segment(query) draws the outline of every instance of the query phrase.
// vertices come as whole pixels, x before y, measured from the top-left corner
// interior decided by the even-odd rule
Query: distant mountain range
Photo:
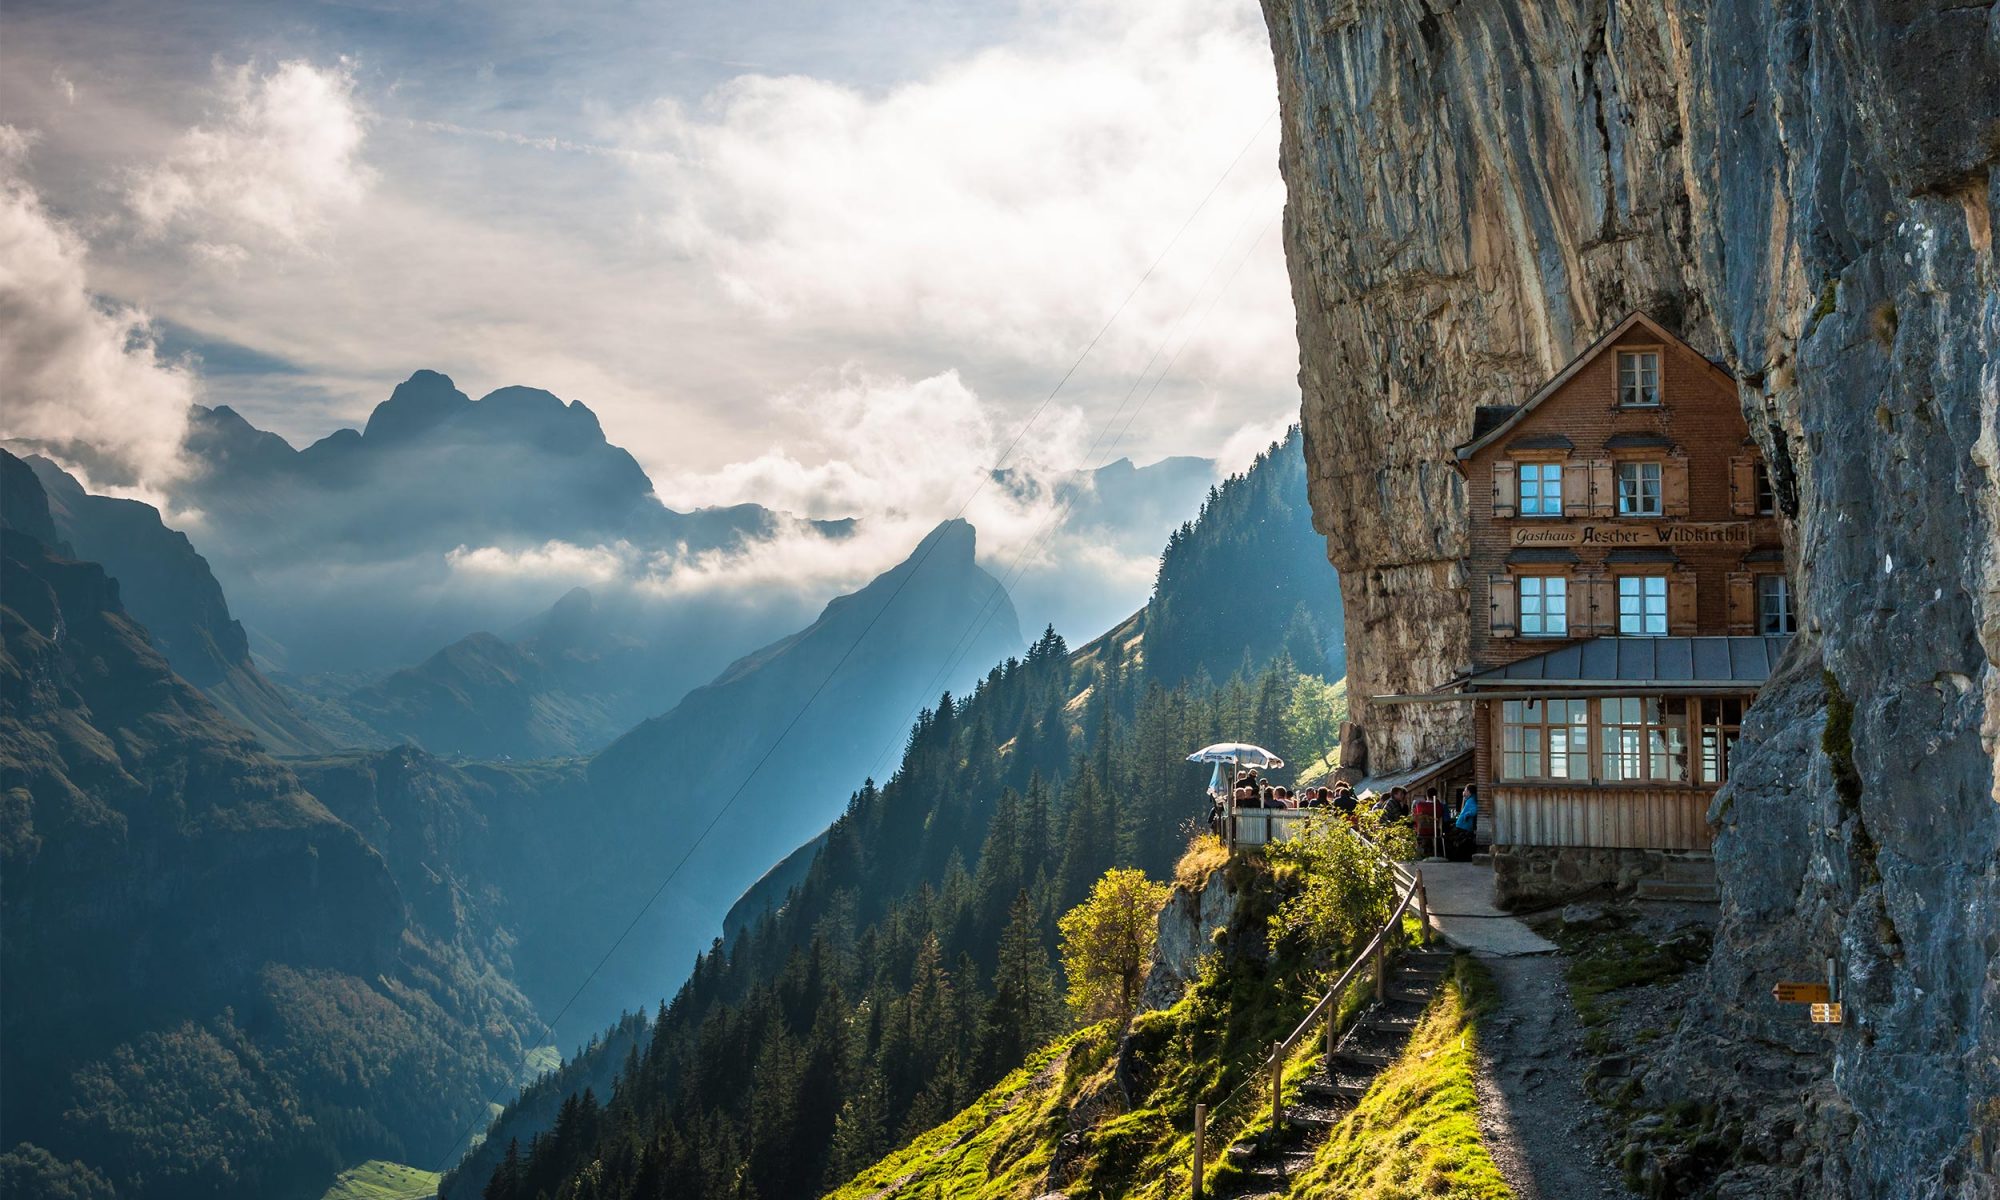
[[[186,450],[194,469],[169,498],[192,543],[146,505],[91,495],[47,457],[34,460],[72,538],[120,576],[151,569],[135,603],[178,669],[278,753],[411,742],[439,754],[515,758],[593,753],[642,720],[661,713],[739,656],[806,623],[824,596],[809,579],[790,587],[659,587],[678,567],[744,552],[780,535],[844,539],[854,520],[803,521],[751,504],[680,512],[663,506],[633,456],[609,442],[591,410],[538,389],[508,386],[474,401],[438,372],[416,371],[357,429],[343,429],[299,450],[226,407],[194,407]],[[1138,468],[1128,459],[1066,476],[995,471],[998,487],[1055,505],[1041,553],[995,555],[1017,607],[1035,623],[1088,632],[1118,619],[1144,596],[1161,539],[1196,509],[1214,482],[1210,460],[1182,456]],[[208,582],[176,595],[164,565],[191,556]],[[63,456],[109,472],[87,447],[63,446]],[[209,622],[224,587],[236,612]],[[206,637],[214,663],[196,662]],[[241,672],[254,657],[263,674]]]
[[[256,734],[267,749],[283,755],[331,750],[335,743],[308,721],[254,666],[242,624],[233,618],[221,588],[206,562],[183,533],[166,527],[156,509],[142,502],[90,494],[72,477],[44,457],[26,460],[41,486],[53,528],[53,544],[67,544],[77,558],[101,564],[121,585],[121,594],[129,610],[180,677],[196,686],[233,721]],[[0,450],[11,470],[18,470],[20,461]]]
[[[754,652],[587,763],[452,764],[411,748],[269,760],[234,719],[173,671],[164,649],[223,689],[270,696],[203,561],[136,507],[84,495],[70,481],[0,451],[0,512],[5,519],[0,711],[0,920],[8,931],[0,966],[0,1118],[15,1149],[0,1151],[0,1180],[13,1195],[307,1196],[337,1168],[373,1155],[435,1161],[497,1083],[514,1083],[539,1028],[530,1011],[559,1009],[635,916],[647,911],[557,1032],[598,1027],[668,989],[715,936],[732,898],[846,805],[848,780],[894,752],[913,708],[1023,644],[1006,594],[977,564],[971,527],[947,522],[873,584],[829,603],[815,622]],[[554,645],[586,610],[574,601],[517,635],[525,645]],[[132,586],[78,555],[63,530],[82,532],[130,564]],[[144,590],[168,633],[152,634],[130,616],[119,596]],[[959,673],[939,667],[969,649]]]
[[[120,601],[125,588],[96,563],[75,560],[35,475],[12,455],[0,455],[0,859],[1,963],[0,1190],[20,1196],[284,1196],[348,1163],[356,1152],[442,1154],[479,1107],[480,1095],[518,1070],[531,1010],[494,955],[508,940],[480,905],[415,905],[380,853],[174,671]],[[186,641],[189,631],[227,630],[226,613],[215,608],[176,627],[176,657],[220,670],[223,687],[240,665],[222,637],[219,652]],[[168,569],[167,580],[185,595],[204,593]]]

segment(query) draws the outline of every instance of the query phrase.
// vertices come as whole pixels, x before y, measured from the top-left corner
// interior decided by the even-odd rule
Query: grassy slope
[[[1123,1084],[1132,1096],[1129,1110],[1120,1094],[1116,1038],[1107,1026],[1092,1026],[1046,1048],[960,1114],[893,1153],[832,1194],[835,1200],[893,1196],[897,1200],[1026,1200],[1059,1187],[1071,1196],[1163,1200],[1188,1194],[1193,1099],[1211,1100],[1209,1185],[1214,1188],[1237,1169],[1220,1150],[1227,1143],[1255,1136],[1269,1126],[1269,1095],[1259,1063],[1266,1048],[1293,1028],[1314,999],[1314,973],[1283,955],[1279,964],[1219,954],[1181,1000],[1168,1009],[1140,1014],[1131,1025]],[[1261,938],[1273,904],[1275,882],[1261,867],[1237,863],[1240,908],[1229,938]],[[1316,1068],[1319,1037],[1310,1037],[1285,1066],[1287,1093]],[[1341,1006],[1343,1020],[1363,1008],[1372,988],[1359,978]],[[1461,1032],[1467,1019],[1461,1012],[1450,1019],[1450,1028]],[[1201,859],[1207,850],[1198,840],[1188,858]],[[1505,1197],[1505,1190],[1452,1195]],[[1080,1134],[1066,1148],[1058,1144],[1073,1128]],[[1468,1105],[1472,1094],[1468,1065],[1463,1089]],[[1357,1153],[1380,1151],[1357,1142]]]
[[[1094,1026],[1049,1045],[956,1116],[883,1159],[832,1194],[829,1200],[862,1200],[889,1191],[900,1200],[1004,1200],[1041,1194],[1057,1138],[1066,1126],[1067,1101],[1078,1082],[1103,1066],[1110,1048],[1103,1026]]]
[[[1464,957],[1424,1016],[1399,1060],[1383,1071],[1352,1113],[1334,1128],[1289,1194],[1301,1200],[1412,1200],[1416,1197],[1449,1197],[1467,1200],[1509,1200],[1513,1195],[1480,1140],[1474,1080],[1477,1068],[1476,1019],[1494,1003],[1493,985],[1483,969]]]
[[[323,1196],[321,1200],[423,1200],[435,1196],[439,1178],[437,1173],[383,1160],[373,1160],[340,1173],[334,1184]]]

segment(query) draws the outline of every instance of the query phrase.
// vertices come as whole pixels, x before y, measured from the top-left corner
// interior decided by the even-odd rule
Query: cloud
[[[292,59],[261,75],[248,64],[218,74],[219,109],[210,122],[187,129],[158,164],[135,171],[125,199],[147,235],[184,237],[195,253],[226,262],[243,261],[253,247],[273,245],[305,249],[341,214],[360,203],[373,176],[360,158],[366,118],[354,95],[355,85],[350,62],[326,69]]]
[[[0,404],[0,436],[54,444],[85,443],[148,494],[180,477],[184,467],[180,450],[196,383],[186,367],[160,359],[146,314],[134,308],[105,305],[94,298],[88,283],[85,241],[70,227],[54,218],[21,173],[32,135],[0,125],[0,380],[4,380],[5,402]]]
[[[949,62],[923,78],[877,92],[819,78],[746,74],[723,85],[697,105],[667,98],[633,113],[607,129],[654,198],[653,228],[678,251],[710,264],[734,299],[775,322],[818,323],[873,337],[928,337],[966,347],[967,353],[1065,362],[1116,307],[1164,247],[1176,244],[1102,352],[1127,368],[1141,361],[1171,325],[1196,278],[1241,234],[1280,210],[1284,189],[1273,171],[1277,123],[1261,124],[1275,106],[1267,38],[1253,6],[1137,0],[1048,11],[1041,35]],[[1272,242],[1254,264],[1265,301],[1226,308],[1196,358],[1280,380],[1289,371],[1291,319],[1279,248]],[[1180,223],[1213,188],[1199,219],[1174,243]],[[1230,159],[1247,141],[1249,165]]]

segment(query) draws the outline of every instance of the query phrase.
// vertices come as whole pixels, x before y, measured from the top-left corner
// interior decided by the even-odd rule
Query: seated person
[[[1329,789],[1323,786],[1311,789],[1303,802],[1304,807],[1320,809],[1331,807],[1331,799]]]
[[[1464,790],[1459,808],[1453,819],[1452,827],[1447,834],[1447,857],[1454,861],[1470,861],[1476,849],[1476,838],[1478,805],[1475,785],[1467,785]]]

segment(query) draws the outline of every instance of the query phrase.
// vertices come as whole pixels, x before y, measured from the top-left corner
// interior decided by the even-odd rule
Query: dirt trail
[[[1601,1108],[1586,1094],[1582,1077],[1591,1057],[1583,1049],[1583,1032],[1568,998],[1560,955],[1481,958],[1499,987],[1500,1003],[1480,1024],[1481,1069],[1477,1081],[1481,1133],[1492,1156],[1520,1200],[1596,1200],[1631,1196],[1617,1171],[1602,1160],[1609,1131]]]

